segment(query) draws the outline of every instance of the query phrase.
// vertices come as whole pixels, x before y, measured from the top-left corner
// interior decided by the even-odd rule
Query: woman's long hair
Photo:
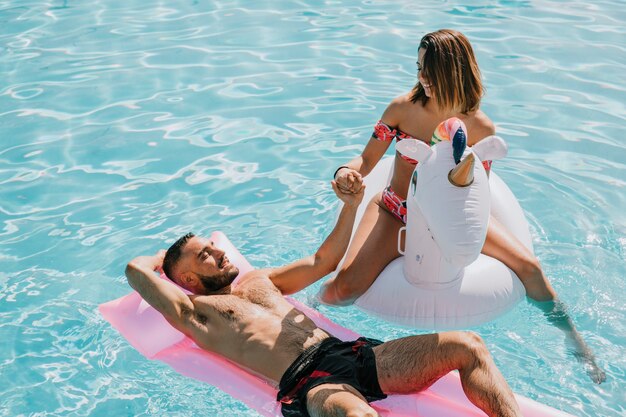
[[[462,113],[466,113],[477,110],[484,91],[481,80],[481,74],[471,45],[468,39],[460,32],[448,29],[443,29],[427,34],[421,39],[418,50],[423,48],[425,52],[421,66],[422,77],[429,81],[432,94],[436,96],[440,108]],[[424,89],[419,80],[412,91],[411,100],[414,104],[419,100],[424,105],[429,101]]]

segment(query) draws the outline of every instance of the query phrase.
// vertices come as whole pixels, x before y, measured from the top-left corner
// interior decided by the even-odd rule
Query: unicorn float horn
[[[466,157],[451,170],[448,175],[448,179],[451,184],[458,187],[466,187],[472,184],[474,180],[474,168],[475,158],[473,153],[469,153]]]

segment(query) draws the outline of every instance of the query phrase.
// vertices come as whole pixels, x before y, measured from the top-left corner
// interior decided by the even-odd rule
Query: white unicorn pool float
[[[356,306],[388,321],[416,328],[439,330],[474,326],[491,320],[508,311],[525,296],[525,289],[515,273],[498,260],[480,253],[485,241],[490,213],[532,252],[532,244],[527,222],[519,203],[504,182],[493,171],[488,175],[481,162],[503,158],[508,151],[505,142],[497,136],[487,137],[471,147],[466,146],[465,125],[457,118],[447,120],[438,126],[433,137],[441,141],[431,146],[416,140],[404,140],[397,143],[396,150],[402,154],[418,161],[410,182],[407,198],[407,223],[398,236],[398,249],[402,256],[394,260],[383,270],[369,289],[355,301]],[[388,173],[392,167],[393,158],[386,158],[363,180],[367,186],[364,201],[368,201],[387,185]],[[356,216],[360,221],[364,206]],[[403,249],[401,244],[403,233],[406,237]]]

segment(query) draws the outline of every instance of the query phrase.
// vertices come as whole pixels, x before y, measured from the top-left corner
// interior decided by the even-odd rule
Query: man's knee
[[[489,356],[489,352],[482,338],[477,334],[473,332],[466,331],[464,332],[460,332],[460,337],[461,345],[464,351],[467,360],[471,362],[476,361],[481,361]]]

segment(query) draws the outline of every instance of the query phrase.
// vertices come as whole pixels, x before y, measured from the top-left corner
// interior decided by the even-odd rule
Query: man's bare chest
[[[289,304],[285,301],[281,293],[272,285],[264,285],[263,281],[250,281],[242,284],[233,289],[231,293],[227,294],[219,294],[206,296],[196,300],[197,313],[205,316],[205,320],[220,318],[232,322],[244,323],[262,316],[280,315],[290,308]]]

